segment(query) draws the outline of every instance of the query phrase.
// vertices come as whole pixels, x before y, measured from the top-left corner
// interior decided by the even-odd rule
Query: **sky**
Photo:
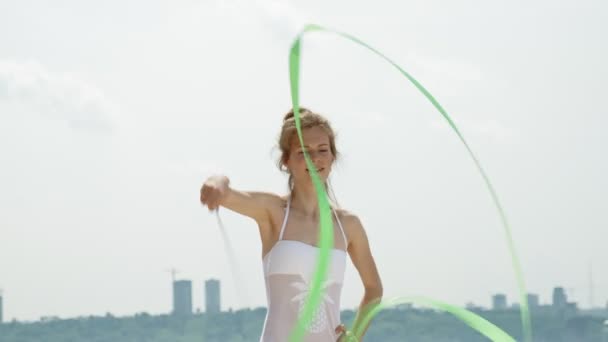
[[[158,314],[171,312],[171,268],[177,269],[177,279],[192,279],[194,308],[204,308],[204,280],[214,278],[222,280],[222,309],[266,306],[259,235],[254,221],[225,210],[220,210],[247,292],[239,297],[217,221],[197,200],[204,178],[216,173],[226,173],[235,189],[286,193],[287,178],[276,167],[278,135],[283,114],[290,109],[288,47],[305,23],[314,23],[350,33],[384,53],[419,80],[447,110],[490,177],[508,217],[528,292],[539,294],[541,303],[550,304],[553,286],[564,286],[570,299],[583,308],[608,305],[608,158],[608,111],[602,101],[608,77],[608,4],[599,0],[526,1],[334,1],[208,0],[83,2],[71,0],[49,1],[0,1],[0,287],[3,291],[5,320],[37,320],[45,316],[130,315],[141,312]],[[337,145],[341,155],[331,178],[340,205],[359,216],[367,232],[387,298],[421,295],[463,306],[470,303],[489,307],[492,293],[506,293],[509,304],[517,301],[517,286],[500,217],[472,159],[445,120],[407,80],[385,62],[360,46],[330,34],[312,33],[303,38],[300,103],[328,117],[337,132]],[[356,308],[364,292],[354,267],[349,262],[342,297],[342,308]]]

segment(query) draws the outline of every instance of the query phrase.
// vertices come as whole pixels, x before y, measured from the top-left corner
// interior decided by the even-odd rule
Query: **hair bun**
[[[286,114],[283,120],[284,122],[294,117],[294,113],[293,108],[288,112]],[[301,115],[312,112],[307,108],[300,106],[299,108],[299,112]]]
[[[283,121],[285,122],[294,117],[294,113],[293,110],[290,110],[284,117]]]

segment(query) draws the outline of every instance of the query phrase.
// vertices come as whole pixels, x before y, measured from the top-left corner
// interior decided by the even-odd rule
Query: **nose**
[[[319,160],[321,156],[321,153],[318,151],[312,151],[308,153],[310,157],[313,162]]]

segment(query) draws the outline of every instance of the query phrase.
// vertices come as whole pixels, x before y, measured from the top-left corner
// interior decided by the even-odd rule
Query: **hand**
[[[229,179],[225,176],[219,175],[209,177],[204,183],[201,189],[200,194],[200,200],[203,205],[207,206],[210,211],[218,209],[222,201],[228,192],[229,188]]]
[[[347,330],[344,324],[341,324],[335,328],[335,332],[336,334],[340,334],[337,339],[336,342],[358,342],[358,341],[352,332]]]

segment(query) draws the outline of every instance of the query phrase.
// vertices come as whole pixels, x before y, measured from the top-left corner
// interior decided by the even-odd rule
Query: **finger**
[[[218,204],[217,197],[216,195],[212,194],[210,194],[208,202],[209,208],[212,209],[216,208]]]
[[[217,196],[214,196],[212,195],[208,202],[209,209],[212,211],[216,209],[217,208],[219,204],[217,198]]]
[[[201,190],[201,203],[206,204],[208,199],[208,190],[204,185],[203,188]]]
[[[206,188],[203,196],[204,199],[203,203],[208,206],[212,206],[216,203],[214,193],[211,189],[207,188]]]

